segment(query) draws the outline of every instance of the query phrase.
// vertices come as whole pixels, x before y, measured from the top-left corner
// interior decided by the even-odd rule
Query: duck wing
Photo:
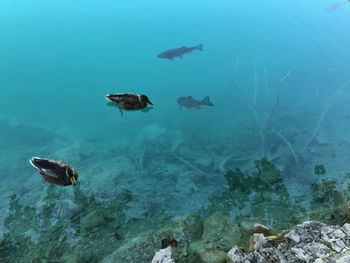
[[[124,95],[120,97],[120,99],[121,101],[126,103],[135,104],[140,102],[140,99],[138,95],[134,94],[122,94]]]
[[[109,100],[114,102],[117,103],[128,103],[132,104],[139,103],[139,96],[135,94],[124,93],[122,94],[109,94],[106,96]]]

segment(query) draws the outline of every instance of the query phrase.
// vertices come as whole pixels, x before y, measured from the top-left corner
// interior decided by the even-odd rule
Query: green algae
[[[314,171],[315,169],[315,174],[319,176],[319,175],[323,175],[326,174],[326,169],[324,165],[320,164],[316,165],[315,164]]]
[[[229,170],[225,175],[227,182],[230,191],[239,191],[242,193],[250,193],[254,191],[265,190],[271,191],[285,186],[282,182],[282,175],[281,171],[277,168],[265,158],[255,161],[256,172],[254,170],[251,174],[243,173],[241,170],[237,169],[235,171]]]
[[[232,248],[232,244],[236,244],[240,240],[241,236],[240,230],[238,226],[230,217],[219,212],[216,212],[209,217],[205,219],[204,224],[204,230],[202,238],[202,242],[214,244],[216,248],[223,251],[227,251]]]
[[[336,181],[329,179],[324,179],[312,185],[312,197],[310,211],[310,217],[312,218],[328,224],[342,224],[350,222],[350,217],[348,205],[349,197],[349,186],[344,190],[339,189],[337,185]]]
[[[241,232],[238,225],[228,216],[220,212],[217,212],[205,219],[204,224],[203,234],[201,240],[195,242],[191,244],[190,248],[192,257],[197,259],[197,262],[206,263],[222,263],[226,262],[226,253],[231,249],[233,244],[237,244],[241,237]]]
[[[278,169],[270,162],[265,158],[258,160],[255,161],[255,164],[257,171],[253,173],[253,178],[256,178],[256,181],[265,187],[269,187],[278,185],[278,183],[281,183],[282,179],[282,174],[280,170]]]
[[[192,244],[191,248],[192,252],[192,257],[196,260],[192,262],[195,263],[226,263],[227,255],[225,252],[217,248],[214,244],[210,243],[206,243],[201,241],[197,241]]]
[[[61,197],[54,187],[49,187],[41,209],[38,211],[33,207],[22,205],[16,196],[11,197],[10,211],[5,224],[7,231],[0,243],[0,262],[102,262],[150,262],[155,252],[161,248],[163,238],[172,238],[176,240],[178,245],[173,250],[173,256],[177,262],[197,262],[197,259],[190,258],[189,253],[190,244],[202,238],[203,226],[201,219],[196,215],[191,215],[184,218],[173,219],[162,213],[156,217],[137,219],[128,218],[125,213],[132,198],[132,192],[124,190],[113,199],[105,202],[98,202],[94,196],[86,196],[78,186],[74,190],[73,204],[68,219],[55,214]]]
[[[288,212],[294,210],[294,205],[290,201],[290,197],[286,187],[283,182],[281,171],[264,158],[263,159],[255,161],[256,170],[250,173],[244,173],[239,169],[228,171],[225,176],[228,186],[228,191],[224,191],[222,194],[211,199],[211,203],[208,210],[212,212],[219,211],[226,213],[234,209],[238,208],[241,210],[249,209],[249,216],[252,217],[279,218],[281,215],[281,208],[283,212],[289,214]],[[268,213],[269,217],[265,217],[266,213]]]
[[[149,229],[142,233],[137,233],[133,239],[127,241],[109,256],[104,259],[103,263],[114,262],[123,262],[127,263],[142,262],[151,262],[155,252],[161,248],[161,241],[165,238],[175,239],[177,242],[177,246],[172,248],[172,256],[175,262],[186,263],[198,263],[199,261],[195,255],[191,254],[190,245],[201,237],[203,232],[202,223],[199,217],[194,215],[190,215],[186,217],[170,220],[164,217],[164,221],[157,228]]]
[[[220,194],[212,198],[208,207],[188,216],[180,218],[173,218],[161,211],[156,215],[147,215],[142,218],[129,218],[125,213],[134,197],[131,191],[123,190],[111,200],[99,201],[95,196],[84,193],[78,185],[74,188],[74,194],[65,216],[57,213],[59,205],[62,204],[62,193],[53,186],[48,187],[40,209],[21,204],[15,194],[10,198],[10,211],[4,222],[7,232],[0,238],[0,262],[122,262],[127,263],[150,262],[155,252],[162,248],[162,240],[167,239],[176,240],[176,246],[172,248],[174,261],[181,263],[224,263],[229,249],[235,245],[247,248],[250,235],[255,223],[264,224],[271,229],[270,233],[276,233],[306,219],[317,219],[327,223],[336,224],[350,222],[347,206],[350,186],[341,191],[334,180],[327,179],[319,180],[310,187],[311,197],[309,207],[292,201],[283,180],[281,171],[266,159],[255,161],[256,170],[246,174],[238,169],[225,173],[228,188]],[[315,171],[315,176],[321,173]]]
[[[238,169],[228,171],[225,176],[228,185],[228,189],[216,197],[212,198],[209,207],[203,212],[206,218],[212,213],[219,211],[223,213],[232,213],[236,223],[241,226],[242,235],[237,244],[243,247],[247,248],[248,240],[251,234],[250,229],[242,226],[253,225],[257,222],[267,226],[272,229],[274,233],[288,228],[305,220],[318,220],[330,224],[342,224],[346,222],[350,222],[349,210],[347,206],[350,191],[350,184],[346,189],[342,190],[334,180],[327,179],[319,180],[319,176],[326,174],[326,169],[322,164],[315,167],[316,182],[310,186],[310,203],[304,202],[293,201],[283,180],[281,171],[266,159],[255,160],[255,166],[256,170],[249,173],[244,173]]]
[[[107,204],[102,204],[97,202],[94,197],[86,197],[78,187],[75,190],[75,207],[70,218],[65,218],[58,215],[54,216],[57,206],[60,201],[60,195],[53,186],[48,188],[42,209],[39,213],[34,207],[21,205],[15,195],[11,197],[9,214],[5,221],[5,226],[7,230],[4,236],[3,245],[1,246],[0,255],[1,262],[42,262],[46,261],[51,262],[98,262],[102,257],[111,253],[115,250],[116,246],[120,245],[120,235],[126,233],[124,226],[126,222],[125,210],[132,197],[129,191],[124,191]],[[70,231],[71,237],[68,236]]]

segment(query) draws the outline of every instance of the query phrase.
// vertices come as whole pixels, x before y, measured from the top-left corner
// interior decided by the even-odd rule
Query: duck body
[[[138,110],[146,108],[148,104],[153,105],[152,103],[146,95],[141,95],[129,93],[120,93],[116,94],[108,94],[105,96],[106,100],[114,104],[120,108],[120,109],[133,110]]]
[[[50,183],[63,186],[74,185],[77,183],[78,175],[75,169],[69,165],[61,161],[45,159],[37,157],[34,157],[30,159],[30,164],[39,171],[44,180]]]

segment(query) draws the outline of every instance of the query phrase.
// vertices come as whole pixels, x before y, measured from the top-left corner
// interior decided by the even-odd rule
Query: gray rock
[[[261,248],[265,247],[267,244],[267,240],[264,236],[263,234],[256,233],[252,235],[249,242],[249,250],[252,251],[259,250]]]
[[[155,253],[155,255],[153,259],[152,258],[152,263],[175,263],[175,262],[171,257],[172,253],[170,245],[168,248],[162,249]]]
[[[276,239],[266,238],[261,234],[252,236],[251,240],[254,240],[254,251],[247,253],[243,253],[237,246],[233,247],[228,253],[229,262],[233,263],[262,262],[266,263],[285,262],[292,262],[339,263],[350,263],[350,224],[346,224],[342,226],[328,226],[322,223],[315,221],[308,221],[291,228],[276,244]],[[260,245],[255,245],[262,241],[265,241]]]

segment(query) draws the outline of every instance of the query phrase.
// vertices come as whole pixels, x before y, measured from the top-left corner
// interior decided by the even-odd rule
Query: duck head
[[[61,161],[45,159],[37,157],[32,157],[30,163],[33,167],[37,169],[44,179],[50,183],[56,184],[61,186],[74,185],[77,183],[78,175],[74,168],[66,164]]]
[[[140,95],[140,100],[143,102],[145,102],[151,105],[153,105],[153,104],[146,95]]]

